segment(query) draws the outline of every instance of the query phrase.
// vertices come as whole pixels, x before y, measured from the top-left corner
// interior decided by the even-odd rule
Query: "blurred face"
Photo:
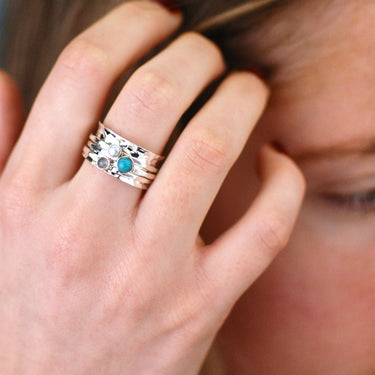
[[[272,96],[268,107],[246,148],[230,174],[207,218],[201,235],[209,242],[234,223],[251,203],[258,187],[255,165],[256,154],[262,144],[275,140],[297,161],[307,180],[308,190],[300,216],[289,244],[266,271],[238,302],[218,336],[216,346],[228,369],[226,374],[261,375],[375,375],[375,62],[375,0],[339,0],[317,5],[312,1],[305,1],[291,7],[279,16],[280,20],[265,31],[264,37],[256,42],[272,45],[277,35],[279,41],[265,54],[264,59],[275,66],[275,74],[270,80]]]

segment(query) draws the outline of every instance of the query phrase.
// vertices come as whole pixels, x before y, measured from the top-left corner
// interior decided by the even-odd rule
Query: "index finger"
[[[17,173],[20,180],[39,191],[57,186],[72,177],[82,162],[81,149],[100,119],[112,88],[117,79],[139,59],[174,32],[180,26],[182,18],[180,13],[172,12],[155,1],[129,1],[114,8],[102,18],[72,40],[62,52],[37,97],[31,111],[23,133],[3,174],[3,178],[17,178]]]

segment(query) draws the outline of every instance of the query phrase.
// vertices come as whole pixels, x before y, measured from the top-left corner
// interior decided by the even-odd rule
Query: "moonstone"
[[[129,172],[132,168],[133,164],[131,159],[129,158],[122,158],[118,160],[117,165],[119,171],[123,173]]]
[[[109,160],[107,158],[103,157],[102,157],[98,159],[97,163],[98,167],[102,169],[106,169],[109,165]]]
[[[121,151],[121,150],[120,146],[119,146],[115,144],[113,145],[111,145],[108,150],[108,154],[112,157],[116,157],[120,155]]]

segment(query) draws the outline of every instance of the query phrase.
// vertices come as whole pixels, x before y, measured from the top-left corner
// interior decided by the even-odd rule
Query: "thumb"
[[[25,110],[22,96],[17,84],[11,76],[2,70],[0,70],[0,147],[0,174],[1,174],[13,147],[22,129],[22,126],[25,119]]]

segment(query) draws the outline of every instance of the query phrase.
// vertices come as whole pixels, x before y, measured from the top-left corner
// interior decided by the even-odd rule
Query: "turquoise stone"
[[[117,163],[118,170],[123,173],[129,172],[132,168],[132,166],[133,164],[131,159],[126,157],[127,158],[120,158]]]

